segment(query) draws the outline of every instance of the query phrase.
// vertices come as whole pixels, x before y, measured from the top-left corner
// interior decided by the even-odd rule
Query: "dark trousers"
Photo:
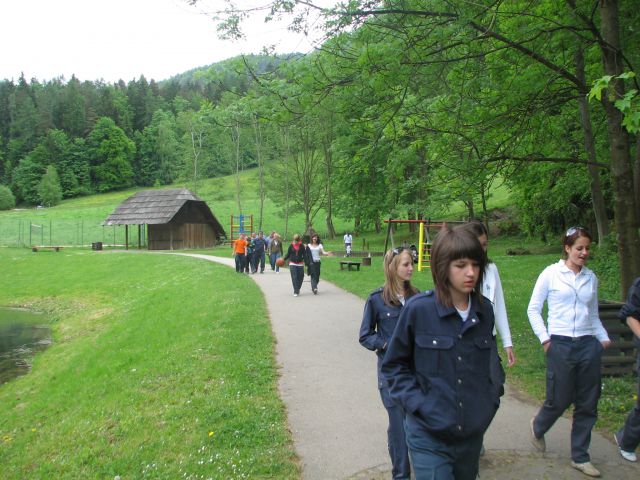
[[[294,293],[299,294],[303,282],[304,276],[304,266],[290,265],[289,264],[289,268],[292,281]]]
[[[416,480],[476,480],[478,475],[480,451],[483,443],[483,435],[481,434],[454,442],[445,442],[425,432],[421,432],[420,435],[408,433],[407,437],[414,475]]]
[[[392,480],[405,480],[410,478],[410,465],[404,427],[404,414],[402,408],[391,400],[388,388],[384,387],[379,389],[382,402],[387,412],[389,420],[389,424],[387,432],[388,449],[392,464]]]
[[[236,272],[241,273],[244,271],[244,264],[245,260],[244,259],[245,255],[243,254],[236,253],[235,256],[235,266]]]
[[[634,408],[632,409],[627,418],[624,426],[618,431],[617,436],[619,443],[619,447],[623,450],[632,452],[636,450],[640,444],[640,359],[639,357],[638,374],[638,387],[637,402]]]
[[[500,397],[504,395],[504,384],[506,380],[506,375],[498,352],[498,348],[495,335],[493,338],[493,345],[491,351],[491,366],[490,375],[492,384],[495,390],[496,397]]]
[[[573,414],[571,437],[571,454],[573,462],[580,463],[591,461],[588,451],[592,429],[597,419],[597,406],[601,391],[601,358],[603,349],[601,344],[594,336],[587,336],[574,339],[552,335],[551,344],[546,354],[547,368],[546,400],[534,420],[534,430],[537,437],[543,436],[571,404],[575,406]]]
[[[309,271],[311,282],[311,286],[312,290],[316,290],[320,279],[321,262],[316,262],[312,261],[309,265]]]
[[[253,260],[252,271],[255,272],[259,269],[257,268],[260,267],[260,271],[264,273],[265,263],[265,252],[263,251],[261,252],[254,252],[253,256]]]
[[[252,266],[253,260],[253,254],[252,252],[245,255],[244,268],[247,273],[251,272],[250,271],[250,267]]]

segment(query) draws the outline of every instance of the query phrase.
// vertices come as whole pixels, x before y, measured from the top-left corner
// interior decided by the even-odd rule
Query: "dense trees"
[[[621,111],[637,93],[637,84],[628,96],[625,83],[634,82],[634,77],[623,72],[633,69],[638,59],[638,34],[634,28],[639,14],[630,1],[603,0],[590,2],[523,1],[485,2],[418,0],[353,0],[322,9],[312,1],[269,1],[270,16],[289,15],[292,27],[304,32],[320,23],[331,38],[315,56],[314,88],[329,97],[339,116],[359,134],[349,142],[339,138],[340,146],[353,148],[344,157],[361,178],[348,180],[357,207],[374,206],[367,211],[351,212],[356,221],[376,222],[376,207],[384,213],[398,211],[429,213],[435,203],[463,202],[470,215],[483,214],[489,183],[504,180],[514,190],[530,233],[558,233],[572,222],[587,223],[603,242],[611,224],[614,228],[621,264],[621,282],[623,291],[640,269],[639,209],[636,205],[638,165],[635,137],[623,125],[633,125],[632,116]],[[232,36],[239,36],[244,12],[229,1],[222,24]],[[585,102],[591,84],[606,73],[608,91],[601,98],[601,107]],[[385,179],[374,200],[366,187],[367,173],[373,169]]]

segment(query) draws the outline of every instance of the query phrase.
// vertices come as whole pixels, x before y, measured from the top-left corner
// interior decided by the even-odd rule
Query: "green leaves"
[[[634,89],[627,91],[621,98],[617,98],[615,89],[609,88],[613,79],[626,80],[634,79],[636,77],[635,72],[629,71],[616,76],[606,75],[596,80],[593,85],[588,95],[589,102],[595,97],[598,101],[602,101],[602,93],[605,88],[608,92],[609,100],[613,102],[616,108],[623,113],[623,120],[622,125],[626,128],[629,133],[636,133],[640,132],[640,104],[638,98],[638,90]]]

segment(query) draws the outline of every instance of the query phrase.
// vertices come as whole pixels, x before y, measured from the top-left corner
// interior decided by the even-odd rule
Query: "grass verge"
[[[114,254],[72,250],[32,253],[25,249],[0,249],[3,274],[0,278],[0,304],[27,307],[48,313],[54,332],[54,346],[36,356],[32,372],[0,387],[0,462],[3,479],[104,478],[138,479],[143,478],[299,478],[300,472],[286,424],[285,410],[277,392],[272,336],[264,301],[257,286],[248,278],[238,278],[232,269],[191,258],[163,255]]]

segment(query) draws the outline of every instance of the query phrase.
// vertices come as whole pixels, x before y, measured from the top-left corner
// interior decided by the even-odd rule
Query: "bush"
[[[15,207],[15,197],[10,189],[4,185],[0,185],[0,210],[7,210],[11,209]]]

